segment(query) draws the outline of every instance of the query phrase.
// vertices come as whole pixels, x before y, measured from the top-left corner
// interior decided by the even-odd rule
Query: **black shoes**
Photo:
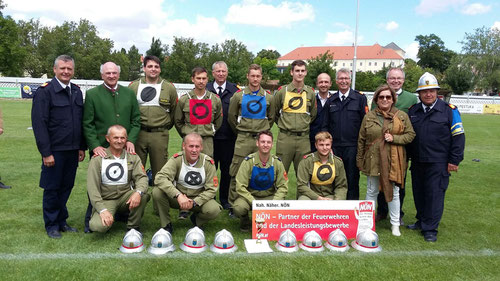
[[[424,233],[424,240],[427,242],[436,242],[437,240],[437,235],[433,233]]]
[[[56,239],[60,239],[62,237],[61,233],[57,230],[49,230],[51,231],[47,231],[47,235],[51,238]]]
[[[4,183],[0,182],[0,189],[11,189],[11,186],[5,185]]]
[[[421,227],[419,223],[415,223],[413,224],[407,225],[406,227],[411,230],[421,230]]]
[[[178,219],[181,220],[187,219],[189,215],[189,212],[187,211],[179,211]]]
[[[163,228],[171,234],[173,234],[173,227],[171,223],[169,223]]]
[[[60,231],[63,232],[78,232],[78,230],[76,228],[72,227],[67,224],[62,227],[60,227]]]

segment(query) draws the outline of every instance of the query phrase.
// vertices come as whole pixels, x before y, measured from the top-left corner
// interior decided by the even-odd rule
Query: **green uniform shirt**
[[[140,112],[135,93],[131,89],[119,85],[115,93],[114,93],[102,84],[89,90],[86,92],[83,117],[83,132],[89,149],[92,150],[99,146],[108,147],[109,145],[105,138],[108,128],[113,125],[118,124],[126,128],[128,136],[128,141],[135,143],[137,139],[140,129]]]
[[[182,151],[173,155],[164,166],[157,174],[155,178],[155,188],[161,189],[168,197],[173,198],[178,194],[181,193],[185,194],[188,198],[193,199],[199,207],[210,200],[215,198],[218,186],[218,180],[213,159],[207,155],[201,153],[198,161],[194,166],[195,168],[199,168],[203,167],[205,172],[205,183],[203,188],[195,189],[187,188],[178,182],[180,171],[181,173],[182,163],[189,165],[184,156]]]
[[[175,87],[168,81],[162,79],[158,82],[161,83],[161,89],[159,99],[159,106],[141,106],[139,103],[140,115],[140,120],[141,126],[149,128],[157,128],[164,127],[168,129],[172,129],[174,122],[173,123],[178,96]],[[136,80],[129,85],[129,88],[133,90],[137,94],[140,83],[147,84],[145,78],[141,78]]]
[[[195,125],[190,122],[190,99],[198,99],[196,95],[192,89],[190,92],[184,95],[180,98],[175,110],[174,120],[175,126],[181,137],[183,137],[191,132],[195,132],[199,134],[203,137],[207,137],[214,136],[215,132],[222,124],[223,119],[222,114],[222,106],[220,98],[215,94],[207,90],[203,99],[211,99],[212,107],[212,115],[210,124],[202,125]]]
[[[87,181],[87,188],[90,201],[98,213],[105,209],[104,201],[109,200],[115,200],[120,198],[132,189],[140,191],[143,193],[147,193],[148,189],[148,178],[141,163],[140,158],[136,155],[130,154],[123,150],[119,159],[127,158],[127,171],[128,175],[127,177],[128,181],[126,184],[116,185],[108,185],[103,183],[101,174],[102,162],[103,157],[97,156],[91,159],[88,166]],[[108,147],[106,150],[107,156],[103,159],[115,159]]]
[[[397,100],[395,105],[394,106],[398,109],[407,113],[410,107],[415,104],[418,103],[418,99],[416,95],[407,91],[403,90],[402,91],[397,97]],[[372,110],[377,106],[376,101],[372,100],[371,109]]]
[[[273,96],[265,91],[264,89],[260,88],[258,93],[255,95],[265,97],[266,107],[266,119],[254,119],[250,118],[242,117],[241,111],[242,101],[243,95],[253,95],[249,87],[246,87],[243,91],[239,91],[234,94],[230,100],[229,108],[228,113],[228,122],[231,128],[236,134],[239,132],[258,133],[258,132],[271,129],[274,122],[275,114],[275,108],[273,100]]]
[[[275,120],[279,128],[287,131],[296,132],[308,132],[311,123],[313,122],[317,115],[317,108],[315,94],[313,88],[306,85],[304,85],[301,93],[298,93],[293,83],[288,84],[288,85],[281,87],[274,97],[275,111],[276,116]],[[305,93],[306,104],[303,104],[303,100],[297,99],[296,95],[304,94]],[[288,91],[291,94],[287,94]]]
[[[247,156],[241,165],[236,176],[236,190],[238,195],[242,197],[251,205],[255,198],[260,198],[274,195],[273,200],[284,200],[288,191],[288,178],[282,162],[277,156],[271,155],[269,160],[264,167],[260,160],[258,152],[256,152]],[[269,168],[270,166],[274,166],[274,183],[272,187],[266,190],[255,190],[249,187],[253,167],[256,166],[260,168]]]
[[[338,157],[331,154],[328,159],[327,164],[333,164],[335,169],[333,182],[331,184],[321,185],[310,183],[313,176],[314,163],[320,161],[318,152],[315,152],[305,155],[303,160],[299,163],[297,175],[297,186],[298,196],[304,195],[313,200],[317,200],[319,196],[326,197],[332,197],[333,195],[334,200],[345,200],[347,192],[347,181],[344,166],[342,160]]]

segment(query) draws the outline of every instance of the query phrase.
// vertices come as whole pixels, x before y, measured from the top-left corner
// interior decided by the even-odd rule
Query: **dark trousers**
[[[333,147],[333,151],[335,155],[341,158],[343,162],[346,174],[347,181],[348,187],[347,196],[346,200],[359,200],[359,180],[360,176],[359,174],[359,170],[356,165],[356,161],[357,147],[355,146],[348,146],[344,147],[336,146],[338,147]]]
[[[228,201],[229,188],[231,179],[229,172],[230,167],[234,152],[235,140],[224,140],[214,139],[214,159],[216,167],[220,168],[221,176],[220,175],[219,198],[220,204],[223,206],[229,204]]]
[[[52,155],[53,155],[55,161],[55,165],[51,167],[46,167],[42,163],[40,181],[40,187],[44,188],[43,197],[43,215],[46,231],[58,230],[66,224],[66,220],[68,217],[68,213],[66,205],[75,181],[76,172],[78,165],[78,150],[72,150],[70,151],[54,151]]]
[[[416,214],[417,223],[421,228],[423,233],[432,233],[436,234],[443,213],[445,193],[449,183],[449,174],[447,170],[447,163],[412,163],[411,169],[412,179],[412,186],[415,205],[417,213]]]

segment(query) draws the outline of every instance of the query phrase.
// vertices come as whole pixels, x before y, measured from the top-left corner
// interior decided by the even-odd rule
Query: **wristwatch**
[[[144,193],[142,191],[138,190],[135,192],[140,193],[138,194],[142,197]]]

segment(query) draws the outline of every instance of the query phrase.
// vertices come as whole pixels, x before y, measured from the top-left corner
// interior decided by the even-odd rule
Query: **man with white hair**
[[[112,62],[105,62],[100,69],[102,78],[104,83],[87,91],[85,99],[83,118],[83,131],[89,150],[90,156],[97,155],[102,157],[106,157],[106,149],[109,145],[105,137],[108,128],[113,125],[117,124],[123,126],[127,131],[128,139],[126,143],[126,149],[128,153],[135,154],[135,145],[140,129],[140,113],[138,103],[134,91],[118,84],[120,72],[120,67]],[[92,209],[90,203],[89,205],[85,221],[85,231],[89,233],[88,223]]]

